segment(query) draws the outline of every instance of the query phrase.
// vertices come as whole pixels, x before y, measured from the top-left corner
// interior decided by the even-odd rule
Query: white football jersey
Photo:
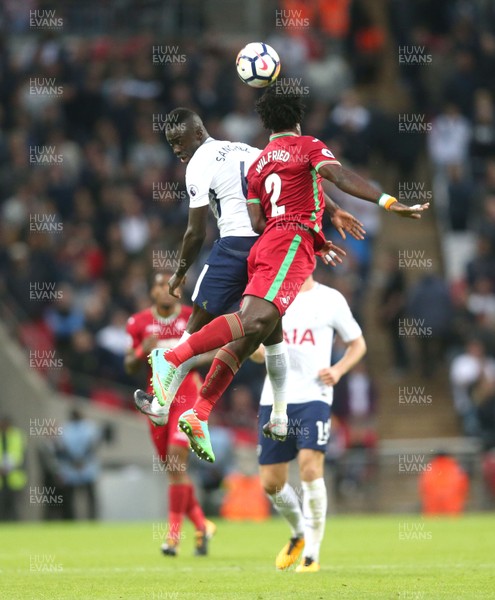
[[[282,319],[285,340],[288,346],[289,362],[287,393],[287,403],[298,404],[313,401],[324,401],[331,405],[333,400],[333,387],[323,384],[318,376],[319,371],[330,366],[334,332],[335,330],[346,344],[362,336],[361,328],[354,318],[347,302],[342,294],[336,290],[320,284],[316,282],[312,289],[298,294]],[[268,376],[265,381],[260,402],[261,405],[273,405],[273,393]]]
[[[190,201],[190,208],[197,208],[210,204],[211,209],[217,220],[220,237],[233,236],[240,237],[257,235],[252,228],[248,213],[246,200],[247,192],[246,176],[249,168],[261,151],[246,144],[238,142],[220,141],[210,137],[198,148],[189,162],[186,169],[186,186]]]

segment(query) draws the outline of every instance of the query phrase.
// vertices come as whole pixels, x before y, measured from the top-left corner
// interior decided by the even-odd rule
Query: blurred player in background
[[[324,457],[330,433],[330,413],[333,396],[333,388],[343,376],[359,362],[366,352],[366,345],[361,331],[343,295],[336,290],[315,282],[311,275],[303,284],[300,291],[283,318],[284,337],[288,345],[289,359],[288,384],[288,434],[285,443],[266,438],[262,432],[262,425],[270,415],[273,396],[270,381],[266,379],[261,396],[259,414],[259,460],[261,482],[274,507],[287,521],[291,529],[291,538],[276,557],[277,569],[286,569],[295,563],[304,549],[303,559],[295,570],[299,573],[314,572],[320,570],[319,551],[324,532],[327,509],[327,493],[324,481]],[[302,511],[296,492],[288,482],[289,462],[297,457],[302,485]],[[345,353],[338,362],[329,367],[335,330],[347,346]],[[260,346],[251,358],[259,363],[264,360],[264,347]]]
[[[167,115],[166,137],[175,155],[186,165],[186,186],[190,201],[188,223],[181,247],[178,268],[169,280],[169,290],[173,296],[180,297],[180,286],[184,283],[188,270],[198,257],[206,235],[209,207],[216,218],[220,235],[209,255],[198,279],[192,296],[193,310],[180,341],[185,342],[188,337],[218,316],[237,309],[248,280],[247,257],[258,236],[252,227],[246,203],[247,188],[246,173],[261,151],[244,143],[217,140],[210,137],[199,115],[187,108],[177,108]],[[272,381],[274,392],[274,405],[279,412],[285,413],[285,386],[287,361],[287,350],[283,341],[272,345],[267,344],[266,359],[267,369]],[[346,231],[358,239],[362,238],[364,232],[360,222],[325,196],[325,202],[333,224],[344,238]],[[151,396],[147,398],[140,393],[139,409],[153,419],[160,416],[165,422],[171,402],[162,404]],[[178,368],[170,388],[176,390],[189,370],[195,363],[196,358],[192,357]]]
[[[193,371],[187,375],[178,391],[178,395],[170,413],[168,424],[162,425],[159,419],[155,419],[156,424],[148,421],[153,442],[159,457],[164,464],[169,478],[169,529],[168,538],[161,548],[164,555],[176,556],[181,535],[181,528],[184,515],[191,520],[195,528],[195,555],[207,555],[208,541],[215,531],[215,525],[206,519],[196,497],[193,484],[187,472],[187,463],[189,451],[188,439],[177,427],[178,417],[184,409],[193,406],[197,398],[202,381],[198,373]],[[136,373],[142,364],[146,363],[148,354],[155,348],[171,349],[177,343],[184,331],[192,309],[183,305],[168,293],[168,284],[171,274],[158,273],[154,275],[151,291],[153,306],[131,316],[128,321],[127,330],[132,339],[132,347],[128,349],[125,359],[125,368],[128,373]],[[136,393],[135,400],[139,404],[140,394]]]
[[[248,261],[248,281],[241,310],[217,318],[167,354],[160,350],[151,352],[154,391],[161,404],[170,403],[175,391],[171,386],[176,370],[193,356],[220,347],[195,406],[180,417],[179,426],[188,436],[193,450],[202,458],[213,462],[214,455],[209,438],[207,419],[214,405],[228,386],[242,363],[262,342],[269,345],[280,344],[283,340],[281,318],[296,296],[303,282],[315,269],[315,253],[320,253],[326,262],[335,265],[345,253],[323,237],[321,221],[324,205],[321,177],[326,178],[347,193],[380,205],[385,209],[406,217],[419,218],[428,205],[407,207],[341,165],[326,146],[319,139],[301,135],[301,126],[304,110],[300,97],[281,93],[270,87],[258,101],[256,106],[265,127],[272,131],[270,142],[248,170],[248,203],[253,230],[262,234],[251,250]],[[277,439],[284,439],[287,431],[287,415],[275,405],[269,421],[264,427],[265,434]]]

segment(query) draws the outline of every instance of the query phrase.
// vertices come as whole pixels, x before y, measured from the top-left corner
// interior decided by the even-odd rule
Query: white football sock
[[[327,504],[327,492],[323,477],[309,482],[302,482],[303,494],[304,534],[305,544],[304,557],[312,558],[315,562],[319,562],[319,552],[324,533],[326,520]]]
[[[287,376],[289,361],[286,342],[282,342],[265,347],[265,359],[267,372],[272,386],[274,400],[272,411],[272,417],[285,416],[287,413],[286,388],[287,382]]]
[[[300,504],[295,491],[287,482],[280,491],[278,491],[274,494],[267,494],[274,507],[286,520],[290,525],[292,533],[291,537],[303,537],[304,529],[304,522],[303,515]]]

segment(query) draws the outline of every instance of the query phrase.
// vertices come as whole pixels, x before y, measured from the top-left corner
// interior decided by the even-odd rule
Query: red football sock
[[[194,525],[195,529],[203,531],[205,527],[205,517],[202,509],[195,495],[194,485],[189,484],[189,500],[188,505],[186,511],[188,517]]]
[[[169,487],[169,528],[168,539],[177,544],[180,540],[182,522],[188,506],[190,493],[188,484],[171,484]]]
[[[207,420],[214,406],[223,393],[231,382],[240,365],[237,356],[231,351],[225,348],[221,348],[216,355],[200,392],[200,395],[193,407],[197,415],[200,420]]]
[[[237,313],[230,313],[216,318],[197,332],[193,334],[184,342],[171,351],[167,352],[166,356],[167,360],[177,367],[191,357],[213,350],[237,339],[244,337],[244,332],[241,320]]]

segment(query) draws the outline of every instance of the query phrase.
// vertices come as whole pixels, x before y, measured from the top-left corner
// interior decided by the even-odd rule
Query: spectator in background
[[[66,355],[66,359],[64,365],[72,374],[70,382],[71,392],[76,395],[87,398],[91,398],[95,377],[99,376],[101,372],[101,362],[95,342],[94,335],[86,329],[80,329],[72,335],[70,347]]]
[[[323,134],[324,138],[331,138],[333,146],[337,142],[341,148],[342,157],[357,166],[368,165],[371,145],[369,136],[371,119],[370,111],[363,105],[357,92],[352,88],[342,94],[340,100],[330,114],[330,124]]]
[[[458,285],[454,285],[451,294],[452,298],[453,314],[449,353],[449,359],[463,351],[465,341],[477,330],[476,318],[469,310],[467,305],[468,293],[468,289],[463,281]]]
[[[488,451],[495,448],[495,379],[491,379],[484,377],[474,391],[475,401],[478,407],[478,418],[480,430],[480,435],[484,451]]]
[[[43,520],[50,520],[70,518],[66,514],[68,506],[66,502],[64,502],[65,492],[63,481],[60,470],[59,454],[60,454],[58,435],[47,434],[41,438],[37,448],[37,452],[41,476],[41,482],[44,493],[49,493],[50,498],[48,502],[43,502]]]
[[[482,210],[479,236],[486,238],[490,244],[486,251],[491,255],[491,259],[495,259],[495,161],[492,161],[487,164],[486,181],[485,179],[486,194]],[[492,268],[491,272],[493,281],[495,284],[495,266],[493,260],[491,261]]]
[[[223,138],[235,142],[237,141],[252,144],[257,134],[261,133],[261,124],[253,110],[255,99],[255,93],[253,89],[239,82],[234,89],[235,101],[234,106],[234,110],[228,113],[222,120],[221,125],[223,132]]]
[[[30,300],[29,287],[31,282],[38,281],[39,274],[36,270],[36,262],[30,251],[28,244],[19,241],[10,245],[6,254],[5,267],[5,281],[13,301],[12,311],[23,321],[29,314],[33,320],[41,316],[45,302],[34,303]]]
[[[443,98],[457,105],[464,116],[470,118],[473,114],[474,97],[476,89],[480,86],[480,79],[476,67],[476,59],[472,48],[459,48],[455,54],[454,59],[454,69],[452,73],[445,82]]]
[[[0,521],[13,521],[19,519],[19,514],[20,494],[27,482],[27,477],[25,469],[26,457],[26,442],[24,433],[18,428],[13,425],[10,417],[3,415],[0,418]]]
[[[279,55],[284,57],[284,68],[283,77],[300,78],[305,77],[308,71],[310,55],[310,49],[309,45],[304,37],[299,35],[291,35],[290,29],[287,34],[286,29],[278,28],[270,34],[267,40],[270,45],[279,50]]]
[[[474,173],[478,176],[482,176],[484,171],[484,162],[495,155],[495,110],[491,94],[488,90],[480,89],[475,93],[475,102],[470,153]]]
[[[75,300],[72,287],[68,284],[60,285],[58,299],[53,303],[47,311],[45,316],[45,320],[54,337],[57,351],[64,355],[70,345],[70,340],[73,334],[83,328],[84,324],[84,313],[75,306]]]
[[[129,315],[125,310],[117,310],[112,314],[110,323],[97,332],[96,337],[96,342],[98,349],[102,367],[100,372],[104,373],[106,368],[110,373],[121,373],[121,380],[127,379],[123,366],[124,362],[124,358],[128,344],[128,336],[126,332],[126,326]]]
[[[478,277],[475,281],[469,294],[468,293],[467,306],[468,310],[475,316],[478,323],[490,329],[495,328],[495,300],[494,285],[489,277]]]
[[[385,259],[385,276],[382,288],[378,310],[378,318],[380,325],[384,328],[389,340],[391,351],[391,361],[394,366],[395,374],[400,376],[407,372],[409,365],[409,360],[406,342],[404,336],[398,335],[399,327],[399,321],[405,318],[406,312],[406,281],[403,270],[399,268],[398,256],[398,252],[389,252]]]
[[[495,284],[495,265],[491,240],[485,235],[480,235],[476,241],[475,256],[466,264],[466,281],[470,289],[473,289],[476,283],[480,279],[489,279],[492,284]]]
[[[69,421],[63,424],[60,440],[60,475],[64,484],[64,498],[66,519],[76,519],[76,496],[81,492],[85,492],[87,503],[87,519],[97,519],[96,483],[99,475],[99,463],[97,457],[97,450],[103,439],[103,432],[95,423],[83,417],[82,413],[77,408],[70,411]]]
[[[364,289],[367,285],[370,272],[373,253],[374,243],[380,228],[380,221],[379,208],[376,204],[365,202],[353,196],[342,191],[333,184],[329,186],[329,196],[338,203],[340,207],[354,215],[363,225],[366,235],[363,240],[357,240],[350,235],[343,241],[339,240],[339,242],[347,252],[351,253],[356,262],[351,269],[357,276],[355,294],[360,301],[363,297]],[[365,179],[373,182],[379,188],[379,184],[371,179],[369,170],[365,166],[356,167],[355,172]],[[343,268],[349,268],[344,263]]]
[[[453,231],[467,231],[476,198],[476,189],[472,180],[467,174],[465,165],[458,163],[447,165],[447,174],[448,213],[450,220],[450,229]]]
[[[144,214],[142,204],[129,186],[124,186],[118,191],[121,199],[122,216],[119,224],[122,243],[128,254],[136,254],[143,250],[147,243],[149,238],[149,224]]]
[[[479,434],[479,423],[477,411],[473,397],[473,391],[478,384],[490,385],[495,382],[495,359],[486,355],[484,345],[478,339],[472,339],[467,342],[464,352],[453,359],[450,369],[450,380],[454,402],[454,406],[462,422],[464,433],[470,436],[475,436]]]
[[[129,166],[134,174],[139,174],[143,169],[151,167],[164,168],[170,163],[171,157],[162,138],[154,132],[149,118],[141,117],[136,124],[137,140],[130,148],[129,159]]]
[[[420,279],[409,292],[407,300],[406,317],[407,328],[412,328],[410,333],[398,331],[398,334],[418,338],[418,359],[423,377],[432,377],[438,365],[443,359],[449,338],[453,316],[452,304],[448,287],[443,279],[437,275],[427,274]]]
[[[8,226],[16,229],[20,229],[28,223],[30,212],[34,212],[36,204],[32,188],[28,183],[17,184],[16,189],[13,194],[4,201],[1,212],[2,220]]]
[[[471,127],[469,122],[466,117],[462,115],[457,105],[452,103],[447,103],[444,108],[444,112],[434,118],[431,126],[431,130],[428,135],[428,148],[430,157],[437,171],[443,172],[449,165],[456,164],[467,164],[468,160],[468,153],[471,135]]]

